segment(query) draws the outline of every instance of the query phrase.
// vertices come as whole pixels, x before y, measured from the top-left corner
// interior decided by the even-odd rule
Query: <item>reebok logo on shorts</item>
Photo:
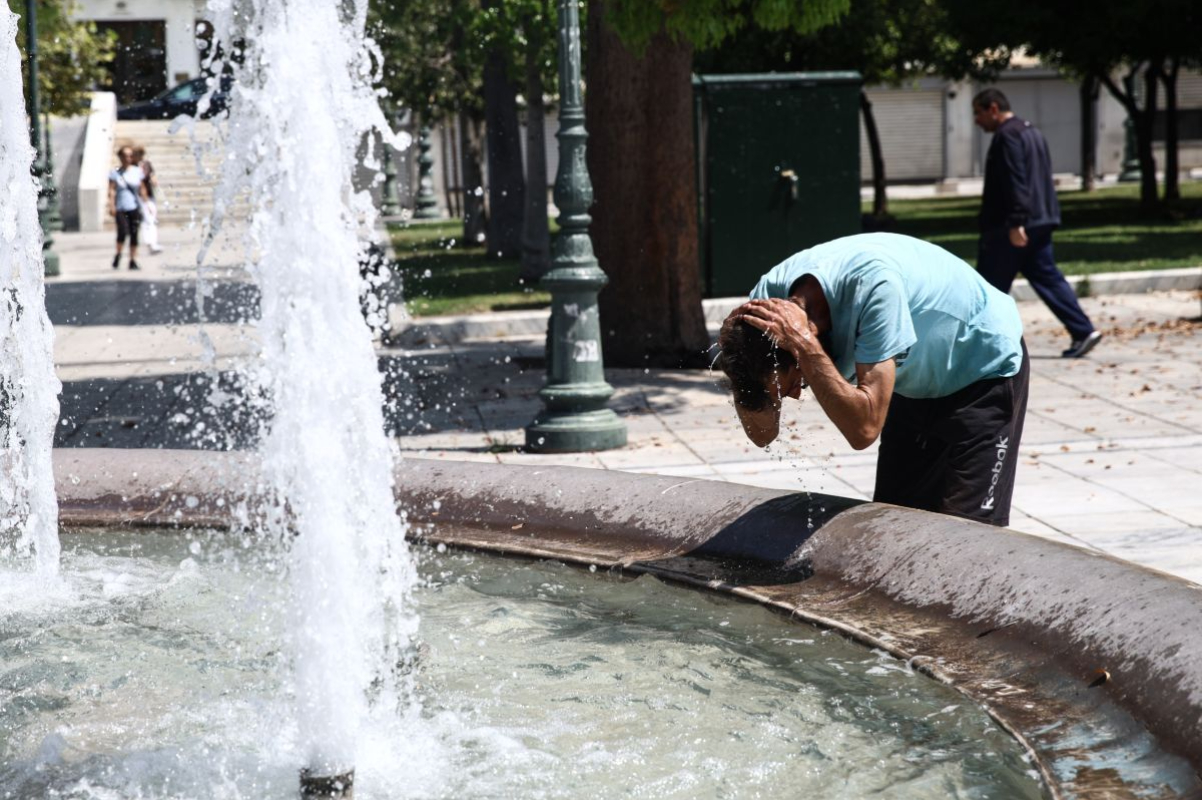
[[[990,484],[985,497],[979,507],[986,510],[993,510],[995,503],[995,490],[1001,475],[1008,452],[1009,444],[1009,436],[999,437],[997,445],[997,459],[991,470]]]

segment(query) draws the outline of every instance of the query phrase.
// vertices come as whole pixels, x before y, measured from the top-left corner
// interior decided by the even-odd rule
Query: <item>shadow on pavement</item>
[[[103,281],[48,283],[46,287],[46,305],[52,324],[77,326],[104,325],[136,326],[141,325],[195,325],[202,320],[197,308],[196,281],[165,280],[161,281]],[[235,324],[257,319],[259,312],[259,291],[253,283],[234,281],[205,282],[205,322],[221,324]]]
[[[247,380],[235,370],[217,373],[215,386],[209,374],[195,372],[127,378],[102,378],[64,382],[59,423],[56,429],[54,447],[172,448],[217,450],[246,449],[256,446],[267,402],[248,402]],[[384,398],[383,416],[387,435],[397,437],[448,432],[508,431],[526,427],[543,407],[538,392],[545,380],[541,341],[461,343],[453,350],[382,353],[378,360]],[[715,392],[721,391],[696,371],[670,371],[614,370],[607,374],[616,393],[607,406],[620,414],[669,414],[685,409],[687,393],[707,386]]]
[[[60,399],[60,420],[55,432],[54,447],[156,448],[222,450],[248,449],[256,445],[262,414],[262,404],[247,404],[243,377],[233,371],[217,374],[216,384],[206,373],[189,373],[118,379],[106,378],[65,382]]]

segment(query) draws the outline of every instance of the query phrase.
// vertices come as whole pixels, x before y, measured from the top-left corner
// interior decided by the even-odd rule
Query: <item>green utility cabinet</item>
[[[860,231],[859,101],[862,79],[856,72],[694,76],[701,266],[704,291],[710,297],[747,295],[762,274],[791,254],[818,243]]]

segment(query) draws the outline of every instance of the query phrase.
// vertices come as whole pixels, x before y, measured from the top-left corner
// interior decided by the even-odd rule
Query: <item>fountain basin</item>
[[[647,573],[760,602],[892,654],[972,698],[1029,749],[1053,796],[1111,797],[1118,793],[1202,797],[1198,773],[1202,753],[1202,644],[1193,633],[1202,628],[1202,590],[1188,582],[1120,561],[1025,535],[922,512],[819,495],[791,494],[715,482],[564,468],[513,467],[410,459],[397,468],[398,498],[418,538],[453,545]],[[254,509],[244,493],[256,470],[250,456],[154,451],[75,451],[55,453],[63,524],[230,525]]]
[[[379,701],[369,705],[353,775],[315,776],[301,771],[300,798],[387,800],[406,797],[761,796],[946,798],[950,796],[1034,800],[1047,796],[1024,749],[972,702],[889,656],[751,604],[621,571],[578,569],[559,563],[420,545],[414,548],[424,580],[412,598],[422,619],[414,706],[395,714]],[[0,707],[0,796],[102,799],[113,797],[297,799],[296,766],[302,756],[284,642],[290,586],[261,542],[236,531],[81,529],[62,533],[64,592],[6,603],[0,618],[0,683],[8,699]]]

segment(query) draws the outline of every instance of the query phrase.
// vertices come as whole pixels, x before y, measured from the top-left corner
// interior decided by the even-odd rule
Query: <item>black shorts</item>
[[[117,235],[117,243],[124,243],[127,237],[129,238],[131,246],[138,246],[138,232],[141,219],[141,213],[139,209],[135,209],[130,211],[116,211]]]
[[[944,513],[1001,526],[1009,525],[1009,514],[1028,395],[1029,360],[1024,341],[1022,368],[1012,377],[979,381],[947,397],[917,400],[893,395],[881,436],[874,496],[875,501]]]

